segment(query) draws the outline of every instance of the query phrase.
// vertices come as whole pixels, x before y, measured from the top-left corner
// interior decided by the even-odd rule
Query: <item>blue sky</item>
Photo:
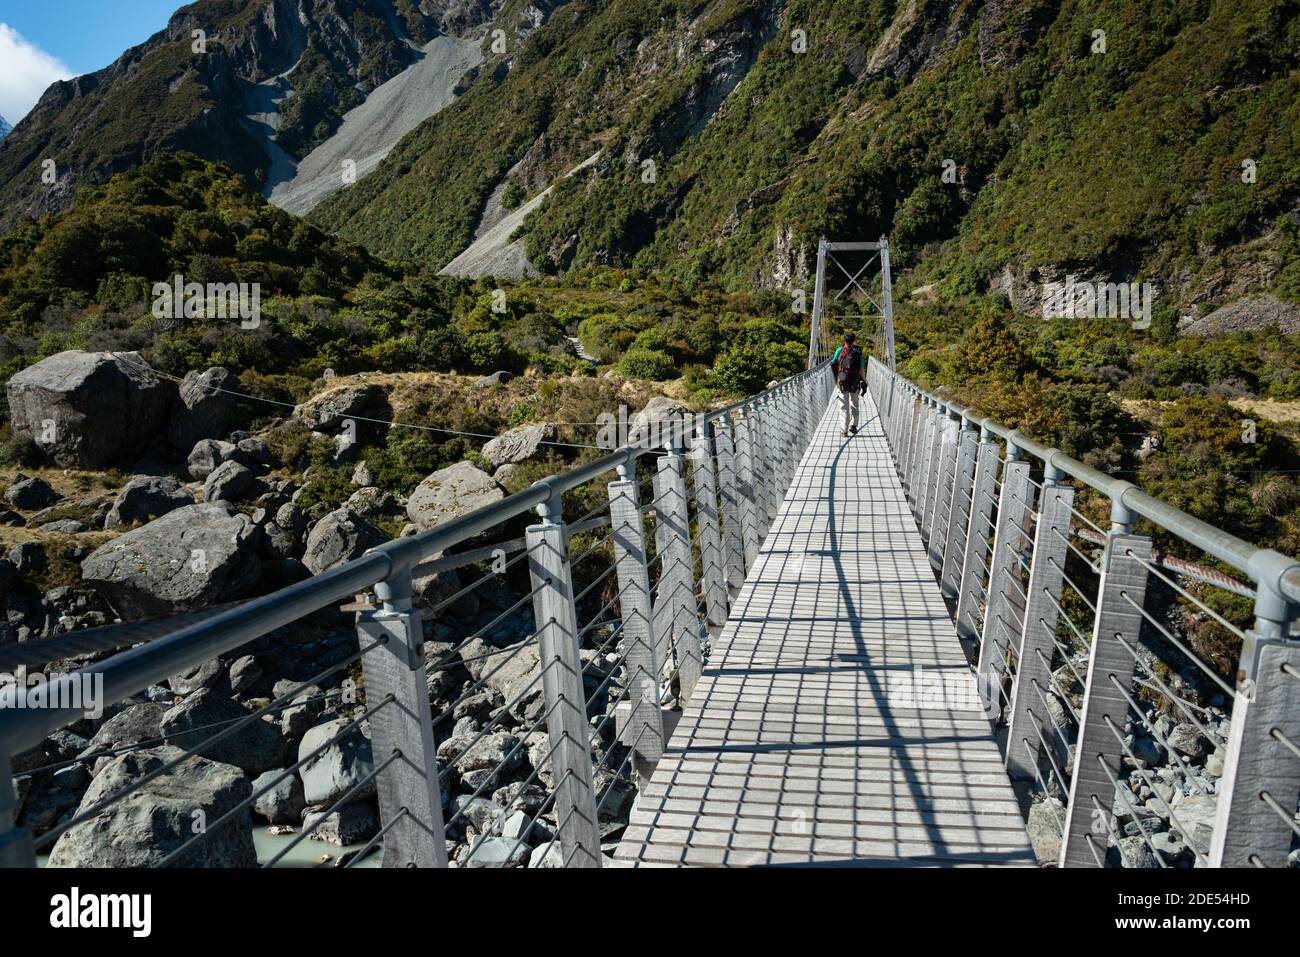
[[[165,26],[171,14],[185,4],[185,0],[0,0],[0,111],[1,116],[16,124],[53,80],[95,71],[108,65],[124,50],[141,42]]]

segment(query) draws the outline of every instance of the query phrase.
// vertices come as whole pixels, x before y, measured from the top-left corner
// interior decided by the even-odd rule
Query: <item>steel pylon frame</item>
[[[828,304],[826,290],[827,266],[828,260],[848,278],[848,284],[836,291],[829,301],[833,303],[851,288],[857,289],[865,299],[879,310],[878,314],[871,314],[870,318],[879,318],[883,328],[883,359],[891,370],[896,369],[896,355],[893,317],[892,284],[888,240],[884,236],[878,241],[830,241],[821,236],[818,246],[813,308],[810,326],[809,355],[808,364],[810,369],[824,358],[821,341],[823,318]],[[877,259],[880,265],[881,286],[879,302],[857,281]],[[851,273],[834,255],[838,252],[875,252],[855,273]]]

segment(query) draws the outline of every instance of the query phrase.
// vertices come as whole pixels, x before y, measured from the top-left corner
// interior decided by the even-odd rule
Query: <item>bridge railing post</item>
[[[1063,585],[1074,489],[1060,484],[1060,474],[1049,464],[1045,471],[1038,511],[1022,629],[1018,637],[1015,684],[1013,689],[1007,746],[1007,769],[1013,779],[1032,780],[1037,778],[1040,757],[1054,761],[1059,749],[1049,738],[1056,730],[1041,699],[1050,692],[1050,662],[1052,654]],[[1058,782],[1063,789],[1067,784],[1057,772]]]
[[[752,421],[743,406],[735,422],[737,468],[739,481],[741,529],[745,572],[747,572],[757,556],[760,538],[754,469]]]
[[[549,508],[541,507],[542,523],[528,527],[526,533],[540,669],[543,679],[559,841],[565,866],[596,867],[603,866],[593,775],[593,764],[575,603],[566,527],[549,520]]]
[[[712,445],[712,426],[708,423],[701,423],[689,455],[691,460],[702,577],[707,619],[710,624],[719,628],[724,625],[728,616],[728,598],[725,583],[726,571],[718,518],[718,502]]]
[[[991,599],[991,589],[980,593],[985,582],[990,550],[989,536],[993,529],[994,492],[1001,449],[987,430],[981,430],[979,444],[976,455],[976,466],[971,495],[971,510],[962,557],[955,622],[959,638],[968,644],[977,641],[976,617],[982,596],[986,607]]]
[[[1004,679],[1008,674],[1008,660],[1018,644],[1018,635],[1024,622],[1024,596],[1018,589],[1020,578],[1019,554],[1028,536],[1027,528],[1032,506],[1032,487],[1029,477],[1030,464],[1017,459],[1018,449],[1009,444],[1003,471],[993,549],[990,559],[989,583],[979,652],[978,667],[983,687],[989,687],[995,673]]]
[[[962,563],[973,512],[973,490],[979,432],[968,428],[964,419],[958,436],[950,505],[943,546],[939,583],[943,596],[954,600],[958,597],[962,573]]]
[[[657,599],[654,608],[654,624],[657,634],[657,646],[661,660],[666,660],[670,646],[676,662],[680,702],[688,702],[702,670],[702,658],[698,613],[695,598],[694,566],[689,529],[689,516],[685,475],[685,457],[676,447],[667,454],[660,457],[655,482],[658,544],[662,552]]]
[[[1288,867],[1295,822],[1296,795],[1300,790],[1300,669],[1300,643],[1294,636],[1298,608],[1275,590],[1276,583],[1263,574],[1256,590],[1255,625],[1246,632],[1239,664],[1223,775],[1217,784],[1218,804],[1208,859],[1212,867]]]
[[[633,703],[625,723],[620,726],[620,740],[635,751],[645,767],[653,767],[662,756],[665,738],[660,701],[660,679],[663,663],[656,653],[655,632],[646,554],[644,521],[640,509],[638,483],[627,477],[607,485],[610,507],[611,528],[619,591],[619,605],[629,700]]]
[[[729,598],[733,589],[738,589],[744,581],[746,565],[741,520],[742,498],[738,476],[732,422],[730,416],[725,416],[719,420],[714,432],[717,449],[718,480],[726,576]]]
[[[770,431],[770,417],[765,397],[759,396],[751,404],[752,426],[750,434],[750,447],[759,543],[767,537],[772,514],[772,487],[774,479],[772,472],[772,451]]]
[[[362,647],[380,641],[384,645],[362,658],[367,699],[375,703],[392,697],[391,705],[374,710],[370,717],[371,743],[376,762],[395,753],[401,756],[381,769],[375,780],[381,824],[384,828],[382,865],[386,867],[448,867],[441,794],[423,645],[423,615],[413,607],[410,569],[404,566],[375,587],[381,606],[359,613],[356,626]]]
[[[1124,777],[1122,742],[1115,737],[1115,728],[1123,733],[1129,709],[1137,658],[1124,645],[1135,651],[1140,645],[1148,577],[1153,552],[1151,538],[1130,533],[1131,520],[1112,526],[1106,537],[1082,704],[1060,856],[1060,866],[1103,866],[1106,853],[1108,822],[1114,800],[1114,781]]]
[[[932,438],[936,416],[932,403],[927,399],[923,399],[920,411],[921,417],[918,430],[918,443],[911,484],[913,488],[912,500],[914,516],[919,527],[923,526],[926,504],[926,496],[929,483],[932,451],[933,447]]]
[[[938,464],[935,470],[935,485],[925,526],[927,550],[932,567],[938,572],[942,567],[948,524],[954,501],[954,480],[957,460],[959,424],[957,420],[944,411],[940,418],[935,452]]]

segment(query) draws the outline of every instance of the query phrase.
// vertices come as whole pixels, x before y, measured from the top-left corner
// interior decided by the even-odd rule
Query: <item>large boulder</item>
[[[628,444],[633,445],[642,444],[653,447],[664,443],[665,439],[675,429],[682,429],[688,436],[691,430],[683,423],[690,414],[689,409],[681,403],[665,396],[657,396],[650,399],[642,410],[633,417],[629,424]]]
[[[79,757],[85,758],[91,755],[122,749],[161,737],[161,720],[168,710],[166,705],[153,702],[144,702],[127,707],[104,722]],[[109,760],[101,757],[100,761]]]
[[[265,772],[253,781],[254,793],[266,789],[254,802],[254,812],[272,824],[296,824],[301,821],[305,803],[301,781],[295,772],[285,773],[284,769],[273,769]]]
[[[237,446],[233,443],[212,439],[202,439],[195,443],[187,459],[187,470],[191,477],[197,480],[204,480],[221,465],[228,461],[240,461],[241,456]]]
[[[194,497],[174,479],[164,476],[139,475],[132,478],[124,485],[113,502],[104,523],[104,528],[112,528],[139,523],[147,523],[179,508],[194,504]]]
[[[250,518],[224,502],[197,504],[183,507],[100,546],[82,562],[82,580],[102,595],[124,618],[159,616],[244,597],[259,580],[262,567],[257,555],[261,531]]]
[[[102,469],[117,465],[142,452],[162,430],[174,391],[170,383],[154,374],[138,353],[93,353],[70,350],[46,358],[11,377],[6,386],[13,433],[29,435],[55,464],[65,468]]]
[[[343,507],[327,514],[314,525],[307,537],[302,562],[314,574],[318,574],[358,557],[368,550],[388,541],[388,536],[381,530],[347,508]]]
[[[327,390],[312,397],[294,411],[314,428],[332,434],[343,432],[349,419],[354,424],[357,436],[379,434],[386,430],[385,422],[391,418],[392,411],[385,390],[378,385],[353,382]]]
[[[177,452],[188,453],[201,439],[213,439],[227,434],[229,417],[233,413],[237,399],[233,393],[241,388],[237,377],[223,367],[212,367],[203,372],[189,371],[178,388],[178,401],[172,414],[168,430],[168,439]]]
[[[556,433],[555,426],[549,423],[541,425],[530,425],[507,432],[489,441],[483,446],[482,453],[485,459],[495,467],[523,462],[535,457],[544,452],[547,443],[554,440]]]
[[[432,473],[419,484],[408,499],[407,514],[420,530],[427,530],[504,498],[506,493],[490,476],[467,461],[462,461]]]
[[[237,461],[229,460],[219,465],[206,476],[204,487],[204,496],[206,502],[229,501],[238,501],[252,489],[254,480],[252,471]]]
[[[20,473],[15,476],[13,483],[4,492],[5,500],[15,508],[27,511],[32,511],[47,508],[62,498],[44,479],[37,477],[29,477]]]
[[[174,768],[150,780],[96,816],[65,831],[55,844],[48,863],[53,867],[153,867],[194,837],[196,819],[212,824],[252,794],[250,782],[237,768],[198,757],[189,757]],[[174,862],[178,867],[254,867],[257,863],[249,813],[245,807],[222,827],[210,829]],[[126,753],[112,760],[95,776],[82,800],[78,813],[89,809],[182,754],[178,748],[166,746]]]
[[[304,735],[299,745],[298,760],[303,763],[299,771],[303,786],[304,798],[308,804],[329,805],[358,785],[374,769],[371,744],[363,726],[355,728],[336,741],[326,745],[319,755],[307,760],[308,756],[342,732],[352,719],[338,718],[312,727]],[[358,800],[376,793],[372,780],[367,786],[361,788],[352,798]]]
[[[168,744],[187,750],[214,761],[239,767],[252,776],[280,766],[284,756],[284,742],[278,726],[260,718],[246,723],[233,733],[219,739],[215,737],[251,713],[217,689],[204,688],[186,697],[166,712],[161,721],[160,729]]]

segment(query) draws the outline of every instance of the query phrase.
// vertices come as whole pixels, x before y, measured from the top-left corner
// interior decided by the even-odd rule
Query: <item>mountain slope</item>
[[[260,188],[275,158],[299,159],[330,137],[347,111],[363,102],[367,94],[420,59],[419,49],[452,25],[473,29],[501,3],[484,1],[466,13],[459,5],[426,15],[419,0],[199,0],[175,12],[166,28],[98,72],[53,84],[0,149],[0,225],[11,225],[24,215],[38,215],[66,207],[78,185],[98,182],[159,155],[182,150],[227,163]],[[41,177],[46,159],[56,162],[57,183],[47,185]]]
[[[1108,0],[1099,4],[1034,0],[909,0],[869,3],[830,0],[638,2],[574,2],[517,50],[497,59],[464,98],[414,131],[369,177],[317,209],[314,220],[385,255],[447,261],[466,247],[488,197],[517,162],[529,195],[553,184],[555,189],[524,226],[529,260],[545,272],[605,263],[669,269],[685,277],[719,279],[729,286],[784,285],[805,273],[817,236],[893,236],[901,266],[955,294],[1000,290],[1028,309],[1038,282],[1072,272],[1102,279],[1154,279],[1165,300],[1184,309],[1261,289],[1300,296],[1299,251],[1290,226],[1300,205],[1300,169],[1296,165],[1300,39],[1296,0]],[[599,147],[603,158],[589,173],[560,182],[560,175]],[[1245,159],[1255,162],[1255,182],[1241,181]],[[807,51],[797,53],[795,29],[807,29]],[[1105,52],[1094,52],[1096,30],[1106,31]],[[655,161],[653,183],[645,177],[645,161]]]
[[[2,116],[0,116],[0,139],[4,138],[13,128],[11,124]]]

